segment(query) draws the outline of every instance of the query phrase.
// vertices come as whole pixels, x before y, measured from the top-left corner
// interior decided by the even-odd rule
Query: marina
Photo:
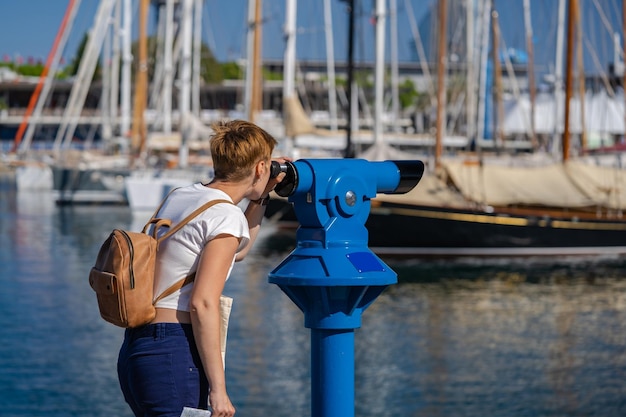
[[[400,64],[391,46],[387,60],[387,40],[391,45],[400,25],[396,2],[376,1],[368,37],[374,35],[374,62],[360,62],[352,54],[338,64],[328,44],[326,65],[297,60],[297,0],[287,0],[284,16],[284,61],[278,62],[261,58],[263,8],[260,2],[248,1],[244,76],[212,84],[200,78],[202,40],[198,32],[203,11],[201,1],[139,1],[136,45],[126,36],[116,36],[111,26],[129,28],[128,1],[101,1],[73,83],[41,77],[25,110],[16,104],[24,105],[24,83],[10,84],[4,95],[15,108],[4,114],[5,123],[14,127],[22,115],[13,146],[17,152],[4,154],[7,162],[20,165],[16,170],[17,187],[52,188],[57,204],[128,204],[133,210],[150,211],[173,186],[211,179],[211,169],[206,140],[210,133],[209,123],[220,118],[242,117],[256,122],[279,139],[279,152],[295,159],[353,157],[371,160],[422,160],[427,167],[423,182],[409,196],[376,196],[369,220],[370,243],[378,253],[410,257],[447,256],[562,256],[624,254],[624,178],[621,145],[624,136],[623,65],[617,22],[605,18],[603,32],[612,28],[613,55],[604,75],[582,76],[583,42],[571,34],[576,31],[596,37],[591,24],[579,14],[582,9],[603,16],[614,6],[561,1],[549,10],[551,16],[558,15],[554,74],[532,65],[532,49],[506,48],[498,58],[492,53],[506,41],[498,6],[490,1],[465,2],[456,0],[431,2],[412,41],[428,49],[428,56],[419,53],[419,61]],[[51,150],[45,154],[29,150],[35,129],[53,124]],[[69,30],[78,4],[71,2],[51,53],[53,59]],[[524,1],[517,5],[523,14],[525,36],[532,35],[532,19],[543,6]],[[417,86],[430,98],[425,105],[415,98],[400,110],[398,99]],[[89,84],[101,56],[122,66],[113,71],[103,69],[98,82]],[[335,7],[324,1],[323,36],[328,43],[334,39],[329,27]],[[456,22],[467,32],[452,43],[448,52],[449,22]],[[279,208],[283,227],[296,224],[288,209]],[[403,223],[410,232],[396,238],[387,231]],[[63,108],[45,110],[46,93]],[[134,72],[124,52],[136,46]],[[348,22],[359,22],[358,10],[349,9]],[[158,24],[147,34],[148,16],[154,16]],[[535,71],[543,71],[542,79],[532,84]],[[91,139],[80,131],[91,124]],[[410,2],[403,2],[402,11],[412,11]],[[465,81],[460,87],[453,84],[458,76]],[[60,84],[59,92],[49,91],[52,84]],[[225,106],[216,109],[210,97]],[[367,72],[366,82],[354,78]],[[364,29],[347,34],[364,36]]]
[[[616,19],[619,1],[520,1],[509,7],[491,0],[436,0],[415,13],[416,2],[395,0],[317,2],[318,37],[326,42],[324,59],[300,61],[295,48],[313,48],[296,10],[312,13],[312,3],[286,0],[273,15],[261,0],[242,0],[245,46],[234,63],[240,75],[217,82],[206,79],[206,8],[217,7],[201,0],[100,0],[75,73],[68,79],[53,79],[80,0],[69,3],[49,57],[48,76],[22,77],[0,65],[0,300],[0,416],[131,416],[117,382],[116,361],[124,331],[101,320],[87,277],[100,245],[113,228],[139,231],[161,199],[174,187],[211,180],[212,170],[207,142],[212,121],[235,118],[251,119],[279,139],[278,153],[323,169],[334,163],[339,177],[329,176],[329,183],[346,185],[345,197],[323,187],[298,198],[334,220],[319,225],[314,217],[298,220],[287,197],[273,193],[256,248],[243,263],[236,264],[224,294],[235,298],[228,337],[226,372],[228,390],[239,416],[308,416],[315,407],[313,358],[320,356],[313,343],[320,336],[305,326],[308,320],[276,283],[292,282],[291,270],[276,274],[295,251],[310,252],[309,241],[298,247],[297,237],[326,237],[320,247],[351,251],[365,244],[390,267],[377,272],[399,277],[369,306],[367,297],[348,297],[368,305],[354,339],[354,408],[356,416],[626,416],[626,181],[623,154],[626,123],[623,23]],[[384,192],[350,201],[374,175],[354,162],[424,162],[416,187],[407,193]],[[277,21],[279,17],[281,53],[268,60],[261,56],[262,37]],[[335,61],[332,43],[347,36],[331,31],[338,18],[350,27],[348,55]],[[411,61],[399,63],[395,35],[399,26],[410,32]],[[515,13],[515,25],[530,43],[515,41],[504,17]],[[366,232],[353,226],[354,207],[367,211]],[[328,280],[334,264],[321,262],[320,276],[305,276],[310,280]],[[361,248],[350,262],[371,269]],[[533,49],[533,39],[542,39],[551,56]],[[310,230],[295,234],[301,223]],[[355,234],[342,241],[341,231]],[[348,219],[343,230],[337,217]]]

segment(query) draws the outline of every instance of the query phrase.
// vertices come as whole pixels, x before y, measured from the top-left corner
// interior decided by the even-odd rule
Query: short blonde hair
[[[267,132],[253,123],[241,120],[234,120],[230,121],[222,121],[215,123],[211,126],[214,132],[210,140],[210,149],[213,162],[214,176],[217,179],[231,181],[240,181],[247,177],[255,164],[261,160],[269,161],[277,141]]]

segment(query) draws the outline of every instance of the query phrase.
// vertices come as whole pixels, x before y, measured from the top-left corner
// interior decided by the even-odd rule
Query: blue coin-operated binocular
[[[397,282],[397,275],[368,248],[368,232],[364,224],[369,216],[371,200],[378,193],[406,193],[416,186],[423,174],[424,164],[420,161],[386,161],[374,162],[358,159],[310,159],[280,164],[274,163],[272,176],[285,171],[286,178],[276,186],[275,192],[291,202],[300,225],[297,232],[297,247],[269,275],[269,282],[277,284],[304,313],[305,326],[311,329],[311,369],[312,417],[349,417],[354,415],[354,329],[361,326],[361,314],[387,286]],[[403,231],[389,230],[389,234]]]

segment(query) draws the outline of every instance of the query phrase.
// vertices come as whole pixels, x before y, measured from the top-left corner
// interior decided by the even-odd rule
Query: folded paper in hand
[[[212,413],[210,410],[205,410],[187,407],[184,407],[182,412],[181,417],[211,417]]]

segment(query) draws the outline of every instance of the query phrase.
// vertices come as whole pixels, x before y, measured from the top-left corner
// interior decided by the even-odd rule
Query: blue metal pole
[[[311,329],[311,388],[312,402],[311,407],[312,417],[353,417],[355,392],[354,385],[354,329],[337,330],[333,329]]]

